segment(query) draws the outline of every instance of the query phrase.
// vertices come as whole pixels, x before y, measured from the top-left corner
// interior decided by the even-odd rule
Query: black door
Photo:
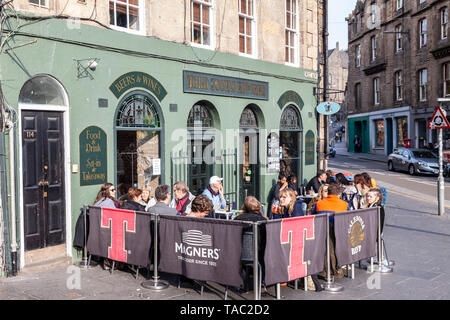
[[[61,244],[65,242],[65,201],[64,178],[64,141],[63,114],[59,112],[45,112],[23,111],[22,116],[22,145],[24,217],[25,251]]]
[[[208,186],[210,177],[214,175],[214,155],[213,140],[190,140],[188,145],[188,149],[191,153],[191,162],[188,169],[188,185],[190,192],[194,195],[200,195]]]
[[[259,195],[260,180],[259,167],[259,138],[258,131],[254,129],[240,129],[240,146],[241,150],[240,155],[241,155],[240,162],[240,175],[241,179],[240,188],[240,198],[243,202],[247,196],[253,196],[260,200]]]

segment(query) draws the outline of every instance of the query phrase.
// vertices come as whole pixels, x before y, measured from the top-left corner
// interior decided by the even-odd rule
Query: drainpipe
[[[15,149],[14,128],[14,124],[11,120],[7,120],[6,125],[9,131],[9,145],[10,179],[10,188],[11,192],[10,196],[11,210],[11,254],[12,272],[12,276],[17,275],[17,249],[18,247],[16,239],[17,232],[16,231],[16,210],[15,187]]]

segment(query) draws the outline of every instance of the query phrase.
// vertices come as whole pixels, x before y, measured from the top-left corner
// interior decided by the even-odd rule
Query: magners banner
[[[365,209],[335,214],[334,219],[334,227],[336,243],[336,247],[335,251],[337,262],[339,266],[355,263],[355,262],[375,256],[376,254],[378,219],[378,212],[377,208],[371,208],[369,209]]]
[[[264,259],[265,263],[265,281],[266,285],[271,285],[277,283],[286,282],[321,272],[324,268],[324,262],[326,251],[326,231],[327,233],[326,223],[327,215],[317,215],[268,221],[266,227],[266,247]]]
[[[90,254],[133,265],[143,267],[147,267],[149,263],[149,257],[151,242],[150,224],[151,220],[151,215],[144,213],[127,210],[115,209],[89,206],[89,235],[87,245],[87,249]]]
[[[192,218],[188,217],[168,216],[161,215],[159,228],[161,257],[160,264],[160,270],[164,272],[183,275],[191,279],[206,281],[211,281],[225,285],[239,287],[243,282],[239,272],[242,243],[242,232],[243,226],[242,222],[221,220]]]

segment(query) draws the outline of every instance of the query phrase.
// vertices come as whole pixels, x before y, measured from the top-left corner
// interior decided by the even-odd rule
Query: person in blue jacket
[[[280,207],[281,205],[280,213],[274,216],[273,219],[282,218],[287,218],[304,216],[303,207],[303,199],[296,199],[295,191],[291,189],[285,189],[280,191]]]
[[[223,192],[222,180],[224,179],[217,176],[212,176],[209,182],[209,186],[204,190],[202,194],[205,195],[212,201],[214,210],[224,209],[226,205],[226,201]]]

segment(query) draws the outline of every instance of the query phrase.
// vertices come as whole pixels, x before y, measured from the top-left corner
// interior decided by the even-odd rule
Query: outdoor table
[[[238,211],[236,210],[229,211],[221,210],[215,210],[214,215],[215,218],[230,220],[236,215]]]
[[[297,196],[297,199],[303,199],[306,204],[310,204],[308,203],[314,198],[318,196],[318,194],[309,195],[309,194],[307,195],[301,195]]]

